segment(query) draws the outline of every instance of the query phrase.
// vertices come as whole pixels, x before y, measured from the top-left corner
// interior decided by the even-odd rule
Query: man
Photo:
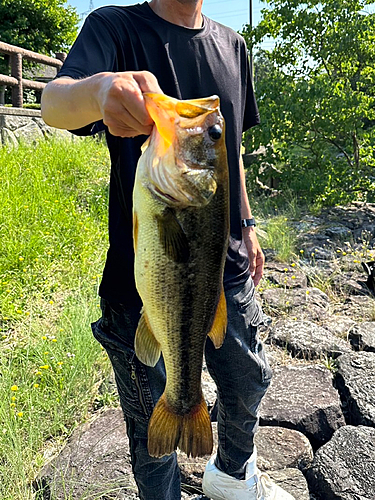
[[[152,130],[153,122],[145,109],[142,92],[161,92],[180,99],[187,99],[219,95],[226,124],[226,139],[230,177],[231,211],[230,215],[231,233],[224,280],[228,311],[228,328],[224,345],[216,351],[209,339],[206,345],[206,363],[218,389],[218,423],[219,445],[217,454],[208,463],[203,480],[203,489],[206,495],[215,500],[294,500],[257,469],[253,436],[257,426],[257,409],[270,381],[271,375],[256,329],[265,319],[254,297],[254,288],[262,277],[264,258],[257,239],[246,191],[244,171],[240,156],[241,135],[243,131],[260,122],[249,74],[247,51],[243,39],[234,32],[202,15],[202,0],[153,0],[142,4],[125,7],[104,7],[93,12],[88,18],[57,79],[47,85],[42,98],[43,119],[50,125],[71,130],[78,134],[90,134],[95,123],[103,121],[107,131],[107,141],[111,157],[109,216],[109,249],[100,290],[103,317],[93,325],[94,335],[106,349],[113,365],[129,438],[134,474],[142,500],[177,500],[181,497],[179,471],[175,454],[161,458],[150,457],[147,450],[147,425],[153,409],[164,388],[165,372],[162,358],[154,368],[143,365],[134,354],[134,337],[142,304],[134,285],[131,212],[134,177],[141,146]]]

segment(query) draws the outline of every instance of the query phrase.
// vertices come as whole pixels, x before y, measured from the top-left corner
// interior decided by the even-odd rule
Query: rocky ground
[[[298,234],[299,257],[288,263],[277,262],[273,251],[265,249],[267,260],[265,278],[258,289],[258,298],[273,321],[272,326],[261,333],[267,349],[274,374],[272,384],[261,406],[259,431],[256,437],[260,467],[298,500],[375,500],[375,303],[372,291],[372,265],[375,243],[375,206],[358,204],[350,207],[326,210],[319,217],[307,215],[292,223]],[[90,422],[77,429],[61,453],[45,466],[34,483],[38,500],[137,499],[136,490],[131,470],[128,444],[120,409],[112,408],[98,412]],[[182,499],[202,499],[201,480],[207,459],[190,459],[180,453],[179,460],[183,481]],[[213,407],[215,399],[215,386],[204,369],[203,386],[209,407]]]

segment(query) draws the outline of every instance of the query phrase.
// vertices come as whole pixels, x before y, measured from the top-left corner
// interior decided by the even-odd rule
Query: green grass
[[[296,257],[297,251],[296,245],[297,240],[295,232],[288,222],[288,218],[283,215],[277,215],[270,218],[259,218],[258,238],[262,248],[272,249],[276,251],[276,259],[282,262],[287,262],[294,259]]]
[[[42,465],[79,423],[84,420],[95,405],[98,386],[110,369],[106,356],[91,334],[90,323],[99,316],[97,289],[107,246],[107,192],[109,161],[105,145],[90,139],[75,141],[42,141],[32,146],[23,145],[16,149],[0,148],[0,229],[1,233],[0,246],[0,499],[23,500],[32,498],[30,484]]]

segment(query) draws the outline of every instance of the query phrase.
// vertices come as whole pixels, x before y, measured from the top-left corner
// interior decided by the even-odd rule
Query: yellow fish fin
[[[213,439],[210,419],[205,401],[202,396],[201,402],[192,409],[189,414],[183,415],[177,415],[168,404],[166,397],[164,393],[159,400],[151,417],[148,429],[148,451],[151,456],[160,457],[171,454],[178,447],[189,456],[196,457],[211,454],[213,445]]]
[[[220,348],[223,344],[226,332],[227,324],[227,311],[226,300],[225,295],[223,287],[218,305],[215,316],[212,328],[208,335],[212,341],[216,349]]]
[[[161,215],[156,216],[160,241],[164,249],[167,256],[174,261],[178,263],[183,263],[188,261],[190,253],[188,239],[175,215],[174,209],[166,208]]]
[[[135,351],[136,355],[141,362],[148,366],[154,367],[160,358],[161,350],[159,342],[156,339],[150,327],[146,314],[143,312],[139,321],[135,337]]]
[[[133,240],[134,250],[135,254],[137,252],[138,238],[138,217],[136,212],[134,210],[133,215]]]
[[[173,143],[175,135],[175,130],[176,108],[177,99],[168,96],[164,94],[152,93],[143,93],[146,108],[155,124],[159,133],[166,143],[166,148]]]

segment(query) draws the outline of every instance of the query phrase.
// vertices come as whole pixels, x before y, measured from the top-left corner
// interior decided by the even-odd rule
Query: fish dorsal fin
[[[135,337],[135,351],[136,355],[141,362],[148,366],[154,367],[160,358],[161,350],[159,342],[156,339],[150,327],[146,314],[143,312],[139,321]]]
[[[183,263],[188,261],[190,252],[188,239],[175,215],[174,209],[166,208],[162,215],[156,216],[160,241],[165,251],[169,258],[178,263]]]
[[[212,328],[208,335],[213,343],[215,348],[217,349],[221,347],[224,341],[225,336],[227,327],[227,311],[226,300],[225,295],[223,287],[222,289],[220,299],[217,308]]]

